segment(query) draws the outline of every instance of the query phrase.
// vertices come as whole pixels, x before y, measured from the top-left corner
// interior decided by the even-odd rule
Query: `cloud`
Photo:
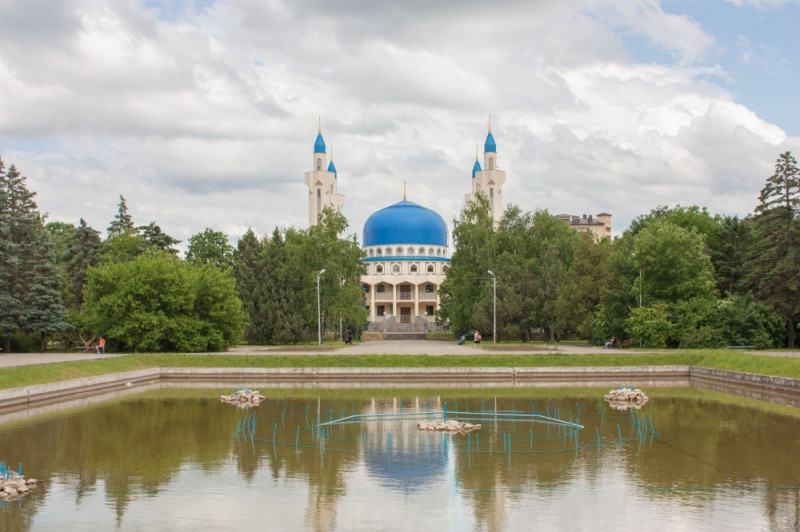
[[[750,6],[760,9],[779,9],[786,5],[795,4],[800,4],[800,1],[796,0],[724,0],[728,3],[733,4],[739,7]]]
[[[233,0],[200,3],[67,1],[54,3],[0,1],[0,155],[24,171],[41,207],[55,219],[76,223],[80,216],[102,231],[115,214],[119,194],[124,194],[137,224],[156,221],[167,233],[183,240],[209,226],[237,238],[249,227],[264,235],[275,227],[306,226],[308,201],[302,174],[310,169],[318,116],[322,116],[323,134],[334,155],[351,230],[358,234],[369,213],[402,199],[404,181],[411,200],[439,211],[450,226],[470,188],[476,146],[482,146],[491,114],[500,168],[508,172],[504,198],[526,210],[545,208],[555,213],[612,212],[617,233],[633,218],[660,204],[706,204],[713,212],[749,213],[778,153],[797,147],[798,141],[741,104],[727,88],[732,73],[704,60],[717,41],[688,15],[665,12],[657,0],[621,3],[608,0],[582,0],[575,2],[483,1],[405,2],[308,2]],[[636,63],[631,35],[673,58],[670,63]]]

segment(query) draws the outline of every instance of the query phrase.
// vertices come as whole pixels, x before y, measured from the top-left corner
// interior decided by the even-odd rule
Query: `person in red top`
[[[105,343],[106,343],[105,339],[101,336],[99,339],[97,347],[97,352],[101,354],[105,354]]]

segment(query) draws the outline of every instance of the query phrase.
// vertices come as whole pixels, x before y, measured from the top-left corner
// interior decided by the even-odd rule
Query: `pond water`
[[[0,422],[0,459],[14,468],[22,461],[26,476],[38,478],[42,487],[13,501],[0,502],[0,530],[292,530],[639,530],[795,530],[800,520],[800,410],[693,388],[654,388],[645,390],[652,399],[640,410],[616,411],[601,399],[608,389],[388,390],[260,390],[267,398],[257,408],[241,409],[218,401],[229,389],[186,390],[158,389],[52,413],[25,413]],[[418,420],[445,417],[480,423],[482,428],[466,434],[420,432]]]

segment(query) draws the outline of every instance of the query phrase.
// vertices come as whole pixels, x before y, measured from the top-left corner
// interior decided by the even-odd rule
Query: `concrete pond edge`
[[[153,368],[8,389],[0,390],[0,413],[125,390],[137,391],[145,387],[172,385],[191,387],[214,386],[242,387],[246,386],[297,387],[308,388],[312,387],[397,388],[414,386],[455,387],[535,387],[649,385],[697,386],[793,406],[800,406],[800,379],[796,379],[681,365],[664,366],[563,367],[433,368]]]

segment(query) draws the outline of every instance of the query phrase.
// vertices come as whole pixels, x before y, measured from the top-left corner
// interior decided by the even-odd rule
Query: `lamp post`
[[[494,273],[490,270],[487,270],[488,274],[491,276],[493,283],[493,332],[492,336],[493,340],[493,344],[496,344],[496,278]]]
[[[642,293],[643,288],[642,285],[642,281],[643,283],[642,276],[642,270],[640,266],[639,271],[639,305],[640,309],[642,306],[642,298],[643,300]]]
[[[320,276],[327,270],[323,269],[318,273],[316,280],[317,288],[317,295],[318,317],[318,336],[319,344],[321,347],[322,343],[321,316],[320,291]]]

